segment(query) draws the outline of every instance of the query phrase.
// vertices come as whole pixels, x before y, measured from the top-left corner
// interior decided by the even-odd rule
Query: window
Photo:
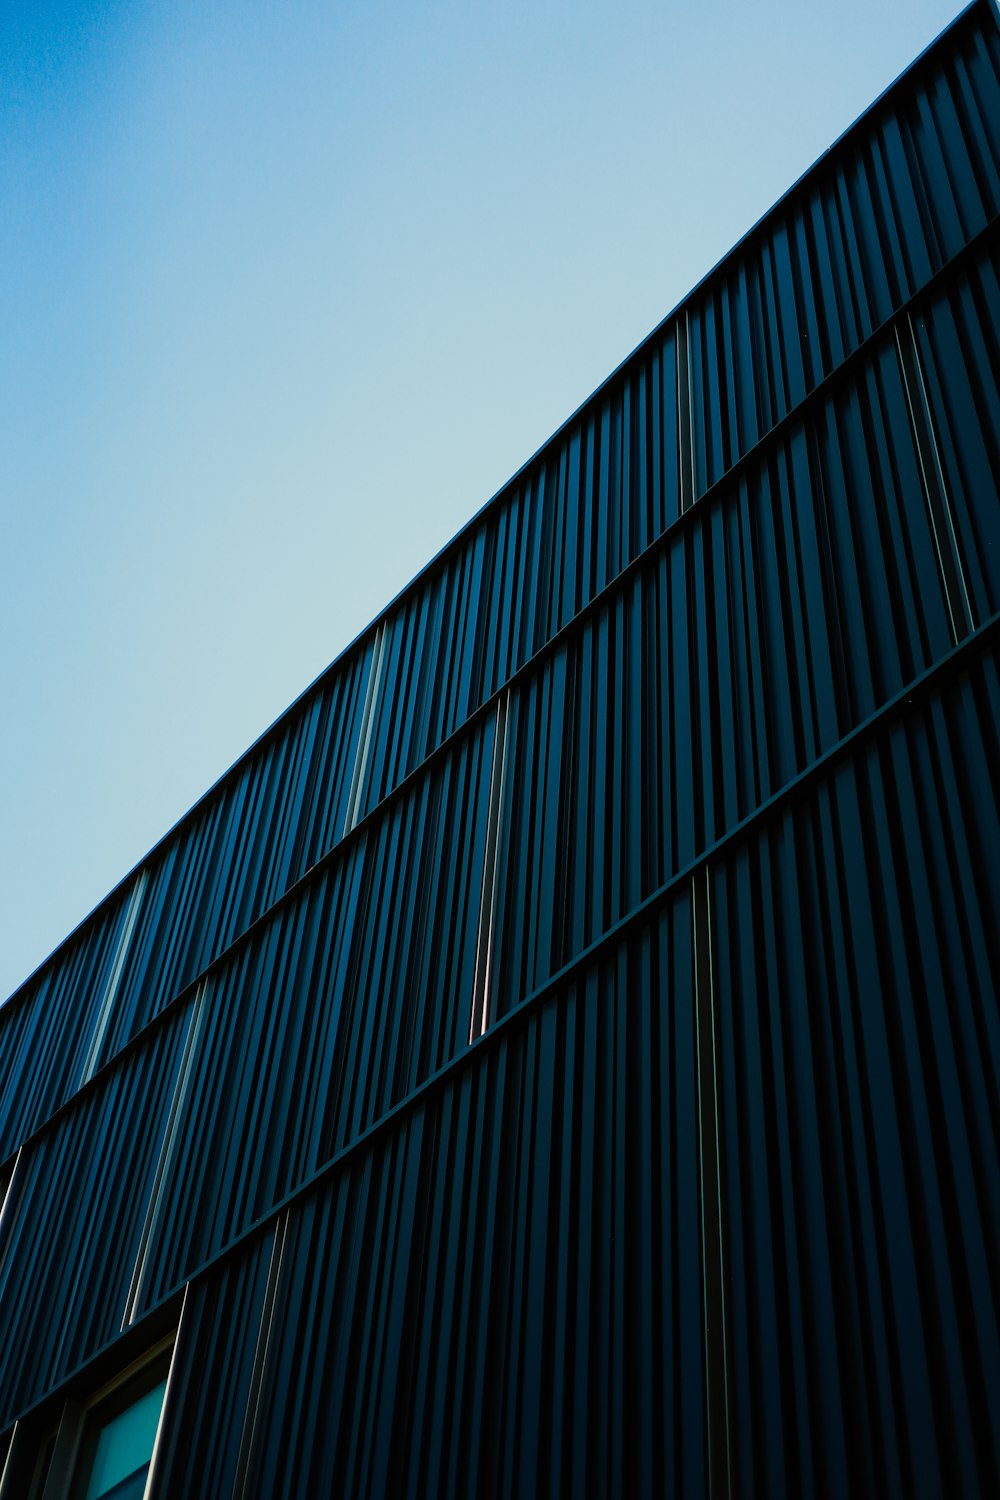
[[[0,1500],[113,1500],[143,1500],[149,1478],[166,1390],[174,1340],[174,1334],[145,1353],[142,1359],[88,1395],[81,1392],[77,1381],[57,1414],[48,1404],[37,1421],[29,1419],[15,1426],[8,1464],[0,1481]]]
[[[166,1370],[159,1361],[142,1374],[145,1378],[135,1383],[129,1381],[88,1411],[85,1420],[80,1458],[76,1465],[72,1500],[142,1500],[154,1447],[166,1385]]]

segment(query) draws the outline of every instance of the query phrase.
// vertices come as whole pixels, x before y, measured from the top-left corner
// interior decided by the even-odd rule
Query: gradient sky
[[[252,0],[0,0],[0,714],[0,998],[12,990],[862,110],[958,12],[954,0],[621,4],[263,3]]]

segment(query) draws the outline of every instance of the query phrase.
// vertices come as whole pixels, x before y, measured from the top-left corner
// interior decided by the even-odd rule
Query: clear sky
[[[11,991],[860,112],[958,12],[956,0],[760,0],[744,3],[382,3],[378,0],[0,0],[0,997]]]

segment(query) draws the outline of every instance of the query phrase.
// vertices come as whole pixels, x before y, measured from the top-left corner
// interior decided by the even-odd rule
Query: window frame
[[[170,1384],[177,1334],[177,1328],[153,1344],[140,1356],[84,1397],[64,1400],[55,1425],[49,1424],[41,1434],[28,1492],[29,1500],[76,1500],[85,1493],[89,1475],[83,1466],[93,1454],[100,1431],[106,1424],[162,1381],[166,1383],[151,1454],[146,1489],[152,1476]],[[45,1449],[50,1449],[47,1464]]]

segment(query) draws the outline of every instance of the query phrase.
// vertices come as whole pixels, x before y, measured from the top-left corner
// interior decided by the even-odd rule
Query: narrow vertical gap
[[[484,1032],[488,1023],[489,1011],[493,931],[496,907],[496,870],[505,773],[509,689],[501,697],[498,702],[492,762],[482,888],[480,907],[475,974],[469,1038],[470,1043]]]
[[[276,1225],[248,1393],[246,1412],[240,1440],[233,1491],[233,1500],[240,1500],[252,1493],[253,1463],[267,1365],[273,1340],[279,1289],[285,1264],[291,1209],[286,1209]]]
[[[110,1023],[114,1003],[120,984],[128,951],[138,918],[147,881],[147,873],[144,869],[139,872],[132,890],[108,979],[96,1022],[93,1036],[80,1076],[79,1087],[83,1086],[97,1071],[103,1046]]]
[[[949,500],[917,341],[910,313],[895,321],[894,332],[912,430],[920,467],[926,505],[930,521],[954,643],[964,638],[975,626],[951,505]]]
[[[693,437],[693,397],[690,346],[690,313],[686,310],[677,320],[676,331],[678,429],[678,461],[680,513],[687,511],[694,504],[695,493]]]
[[[374,642],[353,774],[347,805],[343,833],[345,837],[360,820],[366,773],[370,759],[376,708],[384,667],[387,620],[382,620],[377,628]]]
[[[153,1241],[161,1214],[165,1185],[168,1179],[182,1122],[185,1116],[207,1005],[205,999],[208,982],[203,982],[196,993],[192,1006],[192,1012],[150,1196],[141,1234],[121,1327],[122,1332],[135,1321],[145,1278],[150,1245]]]
[[[714,1500],[731,1496],[730,1430],[728,1388],[721,1149],[718,1106],[718,1071],[711,922],[710,874],[707,867],[692,878],[695,997],[695,1028],[697,1059],[699,1153],[706,1413],[709,1495]]]

